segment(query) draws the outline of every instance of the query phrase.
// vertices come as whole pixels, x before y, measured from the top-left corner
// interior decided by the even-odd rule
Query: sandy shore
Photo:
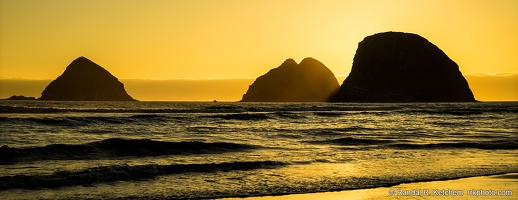
[[[351,190],[336,192],[313,193],[307,194],[298,194],[278,196],[250,197],[246,198],[227,198],[226,200],[297,200],[303,199],[322,200],[334,200],[338,199],[365,200],[392,199],[485,199],[518,199],[518,173],[512,173],[510,174],[464,178],[455,180],[439,181],[423,182],[403,184],[391,187],[387,187],[367,189]]]

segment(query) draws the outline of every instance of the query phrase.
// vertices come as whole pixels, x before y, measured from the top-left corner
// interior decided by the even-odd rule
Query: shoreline
[[[363,189],[358,189],[328,192],[309,193],[299,194],[291,194],[275,196],[242,197],[228,198],[223,198],[219,200],[296,200],[301,199],[324,200],[344,199],[359,200],[404,199],[449,199],[453,198],[466,199],[518,199],[518,173],[507,173],[506,174],[470,177],[456,179],[408,183],[404,183],[389,187],[382,187]]]

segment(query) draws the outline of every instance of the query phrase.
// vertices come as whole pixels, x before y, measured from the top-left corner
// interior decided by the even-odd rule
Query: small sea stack
[[[322,102],[327,101],[339,90],[339,84],[333,73],[323,64],[317,60],[312,58],[305,58],[299,65],[292,59],[287,59],[278,67],[271,70],[265,74],[257,78],[251,86],[250,84],[248,91],[243,95],[242,102]]]
[[[1,99],[4,100],[36,100],[36,98],[34,97],[27,97],[22,95],[16,96],[18,95],[14,95],[6,99]]]
[[[42,93],[42,95],[38,100],[78,101],[134,101],[134,99],[125,91],[124,86],[116,77],[100,66],[85,57],[79,57],[69,64],[63,74],[49,84]]]
[[[468,83],[461,73],[457,64],[453,61],[440,49],[426,39],[416,34],[397,32],[386,32],[369,36],[359,43],[354,59],[352,69],[349,75],[344,81],[339,91],[331,101],[340,102],[472,102],[476,101],[469,87]]]

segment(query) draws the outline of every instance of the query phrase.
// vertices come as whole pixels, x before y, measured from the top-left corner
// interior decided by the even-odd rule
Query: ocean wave
[[[399,140],[380,139],[360,138],[346,137],[341,138],[333,139],[328,140],[312,141],[308,143],[323,144],[330,144],[347,146],[370,145],[369,149],[373,147],[380,148],[405,149],[464,149],[473,148],[477,149],[498,150],[509,150],[518,149],[518,141],[514,140],[493,140],[474,142],[449,142],[437,143],[417,144],[410,141],[398,139]]]
[[[518,113],[518,106],[513,103],[404,103],[309,103],[305,104],[245,103],[237,103],[217,105],[210,103],[186,103],[182,104],[162,102],[64,102],[30,101],[18,104],[14,104],[10,101],[6,101],[0,105],[0,113],[65,113],[69,112],[80,113],[241,113],[245,112],[258,113],[285,112],[311,112],[315,115],[324,116],[340,116],[343,112],[364,113],[372,113],[376,115],[380,115],[395,112],[414,114],[439,114],[462,115],[475,115],[485,113]]]
[[[56,144],[40,147],[18,148],[12,148],[5,145],[0,148],[0,164],[11,164],[19,162],[35,161],[40,160],[81,160],[126,157],[139,157],[168,155],[191,154],[207,154],[249,150],[257,148],[256,146],[247,145],[243,144],[229,143],[179,142],[173,142],[157,141],[146,139],[132,139],[113,138],[100,141],[83,144]]]
[[[176,120],[176,118],[164,115],[148,114],[137,114],[139,115],[125,116],[86,116],[88,117],[80,116],[70,116],[48,117],[31,117],[27,118],[5,117],[0,117],[0,122],[15,123],[35,123],[39,125],[52,126],[65,126],[69,127],[82,126],[87,126],[93,124],[105,123],[106,124],[119,124],[130,123],[165,122],[173,120]]]
[[[73,113],[71,112],[78,113],[191,113],[200,112],[200,110],[181,109],[161,108],[84,108],[78,107],[80,108],[68,107],[36,107],[14,106],[10,106],[0,105],[0,113],[35,113],[39,114],[50,113]]]
[[[272,114],[279,118],[296,119],[302,119],[306,118],[306,116],[302,114],[294,112],[280,111],[278,112],[274,112],[270,114]]]
[[[267,114],[263,113],[238,113],[236,114],[226,114],[218,115],[202,116],[200,117],[209,118],[218,118],[232,120],[262,120],[267,119],[269,118]]]
[[[436,109],[432,110],[414,110],[404,111],[405,113],[416,114],[422,114],[441,115],[454,115],[458,116],[471,115],[477,115],[482,114],[485,112],[487,112],[487,110],[477,109]]]
[[[318,129],[314,129],[318,134],[316,135],[319,135],[326,132],[331,132],[339,134],[353,132],[370,131],[377,130],[372,128],[361,126],[352,126],[350,127],[346,127],[332,128]]]
[[[39,108],[31,107],[13,106],[0,106],[0,113],[46,113],[63,112],[62,109],[50,108]]]
[[[320,111],[322,112],[314,112],[313,114],[317,116],[326,117],[340,117],[345,115],[345,113],[343,112],[326,111],[325,111]]]
[[[0,177],[0,190],[4,190],[18,188],[53,188],[78,185],[87,185],[104,182],[125,181],[136,181],[148,179],[163,175],[178,174],[194,172],[204,173],[225,172],[240,170],[267,169],[275,168],[284,166],[289,164],[275,161],[257,161],[255,162],[232,162],[204,164],[182,164],[160,165],[155,164],[130,166],[128,165],[121,165],[107,166],[92,168],[80,171],[58,171],[49,175],[24,175],[6,176]]]
[[[0,113],[53,113],[74,112],[97,112],[95,111],[102,112],[107,112],[111,110],[99,109],[81,109],[63,108],[43,107],[35,107],[15,106],[10,106],[0,105]]]
[[[390,148],[405,149],[460,149],[473,148],[477,149],[496,150],[509,150],[518,149],[518,141],[514,140],[497,140],[495,141],[491,141],[469,142],[453,142],[443,143],[421,144],[402,143],[394,144],[390,144],[386,146]]]
[[[160,121],[167,121],[171,119],[171,117],[166,116],[162,115],[150,114],[140,114],[136,115],[133,115],[128,118],[139,120],[137,121],[155,121],[153,122]]]
[[[245,108],[241,106],[229,105],[219,105],[217,106],[210,106],[206,107],[207,110],[211,110],[226,111],[235,111],[244,110]]]
[[[505,105],[494,104],[486,105],[481,103],[481,104],[466,105],[465,104],[463,108],[462,105],[457,105],[453,104],[448,106],[442,105],[438,107],[430,108],[405,109],[399,111],[399,112],[411,114],[419,114],[442,115],[448,115],[461,116],[472,115],[489,114],[493,114],[518,113],[518,108],[512,104],[503,104]]]
[[[332,140],[314,141],[309,142],[312,143],[329,144],[346,145],[370,145],[383,144],[392,143],[392,141],[388,140],[371,139],[367,139],[348,137],[342,137],[344,138],[330,139]]]

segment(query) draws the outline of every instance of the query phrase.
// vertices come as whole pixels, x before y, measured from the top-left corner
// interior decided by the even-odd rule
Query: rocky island
[[[80,101],[134,101],[134,99],[125,91],[124,86],[118,79],[103,68],[85,57],[79,57],[69,64],[63,74],[49,84],[42,93],[42,95],[38,100]]]
[[[14,95],[6,99],[1,99],[4,100],[36,100],[36,98],[34,97],[28,97],[21,95],[17,96],[19,95]]]
[[[271,70],[265,74],[257,78],[251,86],[250,84],[248,91],[243,95],[242,102],[319,102],[328,101],[338,90],[340,86],[333,73],[323,64],[317,60],[312,58],[304,58],[299,65],[292,59],[287,59],[278,67]]]
[[[339,91],[331,101],[340,102],[471,102],[476,101],[466,80],[461,73],[457,64],[453,61],[439,48],[424,38],[416,34],[397,32],[386,32],[369,36],[359,43],[353,62],[352,70],[349,75],[344,81]]]

